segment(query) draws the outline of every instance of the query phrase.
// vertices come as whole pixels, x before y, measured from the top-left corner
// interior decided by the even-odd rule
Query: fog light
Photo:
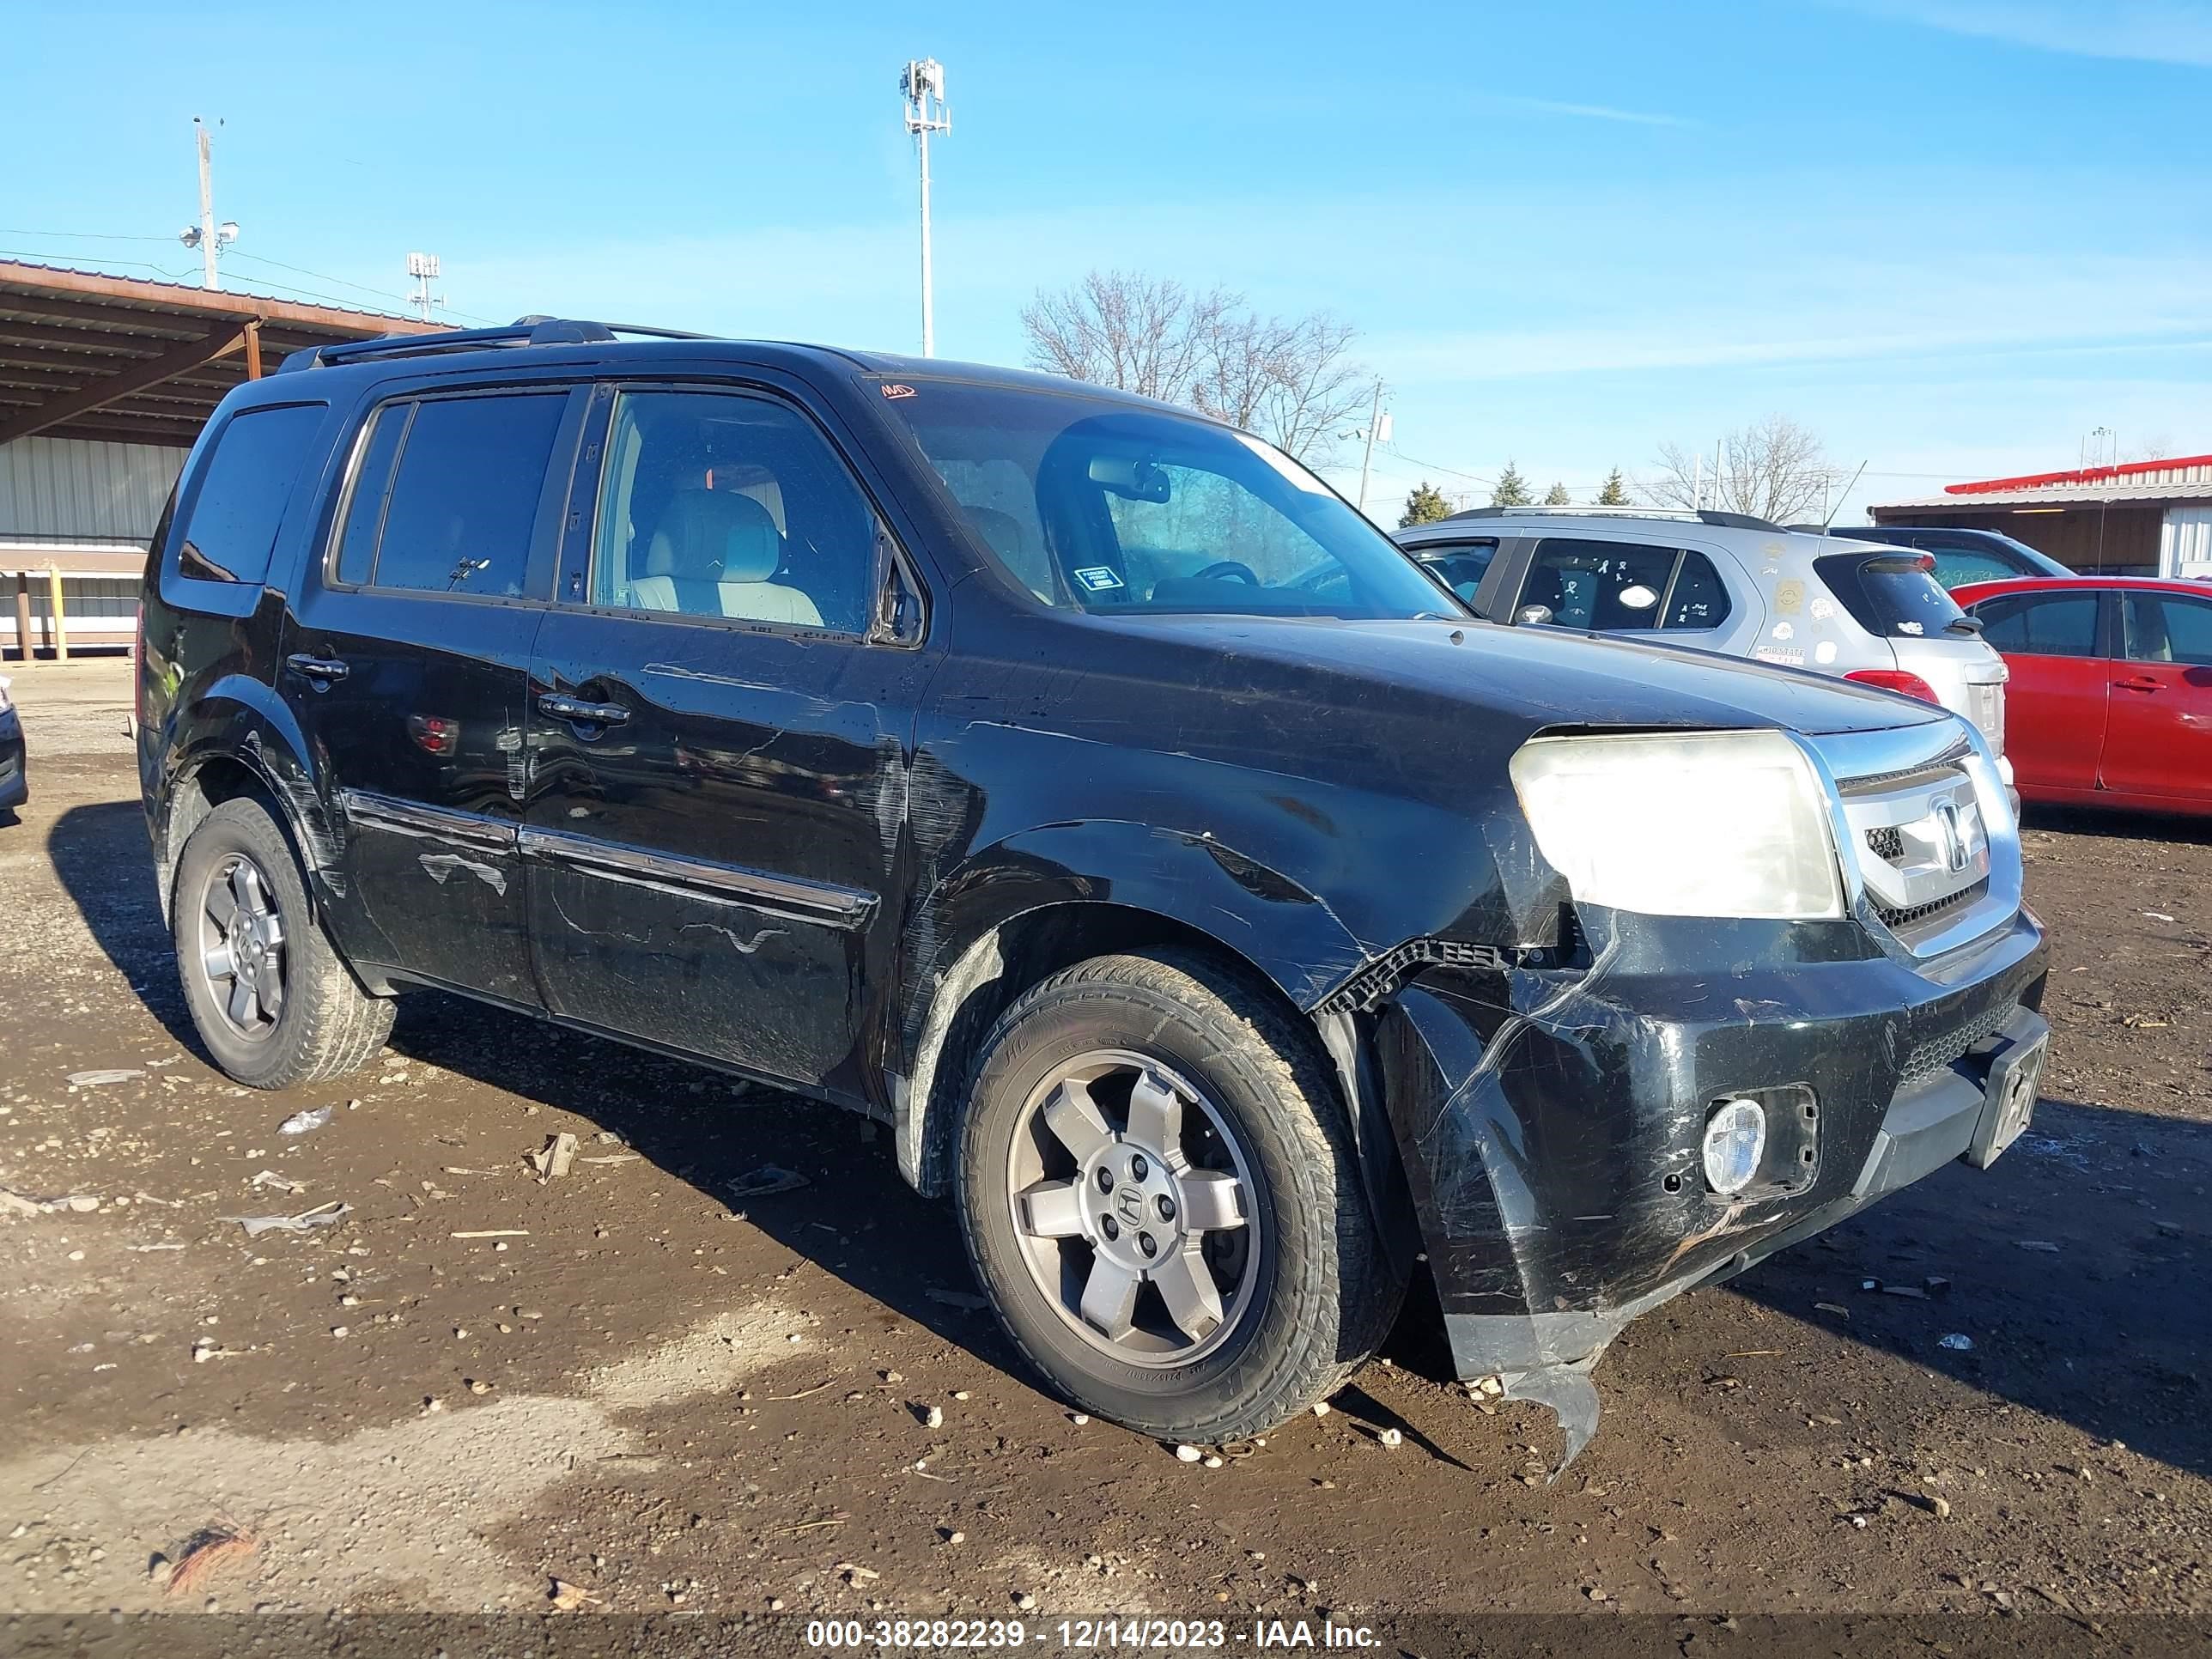
[[[1741,1098],[1725,1101],[1715,1109],[1709,1120],[1703,1143],[1703,1164],[1708,1184],[1717,1194],[1733,1194],[1748,1185],[1759,1169],[1764,1150],[1766,1127],[1764,1109],[1754,1101]]]

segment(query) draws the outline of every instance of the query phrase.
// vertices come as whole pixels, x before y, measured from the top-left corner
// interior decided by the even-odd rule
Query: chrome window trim
[[[605,878],[695,893],[806,921],[851,930],[863,927],[878,903],[875,894],[716,861],[688,858],[605,842],[571,833],[525,826],[518,835],[522,855],[562,864]]]

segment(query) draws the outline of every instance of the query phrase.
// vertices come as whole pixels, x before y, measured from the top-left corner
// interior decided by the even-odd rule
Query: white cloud
[[[1952,33],[2071,55],[2154,62],[2191,66],[2212,66],[2212,8],[2197,0],[1861,0],[1859,9]]]

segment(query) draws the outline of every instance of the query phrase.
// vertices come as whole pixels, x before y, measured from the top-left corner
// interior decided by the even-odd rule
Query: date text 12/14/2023
[[[1020,1620],[951,1619],[878,1620],[836,1620],[808,1621],[805,1639],[809,1647],[832,1650],[921,1650],[971,1649],[1009,1650],[1054,1642],[1060,1648],[1080,1650],[1174,1651],[1244,1646],[1266,1650],[1322,1649],[1363,1650],[1376,1646],[1382,1638],[1370,1626],[1304,1620],[1255,1620],[1247,1630],[1221,1620],[1172,1620],[1099,1617],[1064,1620],[1033,1627]]]

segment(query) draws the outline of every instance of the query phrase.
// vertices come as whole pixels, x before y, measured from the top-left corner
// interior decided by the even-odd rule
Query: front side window
[[[929,381],[885,388],[887,407],[905,424],[986,554],[1043,604],[1095,612],[1406,618],[1451,612],[1455,603],[1380,532],[1295,461],[1251,437],[1200,419],[1057,392]]]
[[[2212,603],[2182,596],[2131,591],[2124,595],[2125,656],[2131,661],[2202,666],[2212,665]]]
[[[1540,542],[1523,586],[1520,606],[1543,605],[1557,626],[1607,632],[1713,628],[1725,621],[1730,608],[1726,589],[1709,559],[1696,551],[1662,546],[1553,537]]]
[[[178,574],[196,580],[258,584],[266,578],[275,539],[293,487],[307,462],[308,448],[327,412],[326,404],[314,404],[246,410],[233,416],[221,431],[194,495],[179,545]]]
[[[2094,593],[2069,592],[2057,594],[2017,593],[1996,597],[1976,606],[1973,614],[1984,622],[1984,641],[2002,654],[2090,658],[2098,655],[2096,645],[2099,600]]]
[[[645,391],[622,394],[612,419],[594,536],[589,602],[605,607],[787,624],[859,635],[866,629],[877,543],[874,508],[818,430],[799,412],[764,398],[734,393]]]

